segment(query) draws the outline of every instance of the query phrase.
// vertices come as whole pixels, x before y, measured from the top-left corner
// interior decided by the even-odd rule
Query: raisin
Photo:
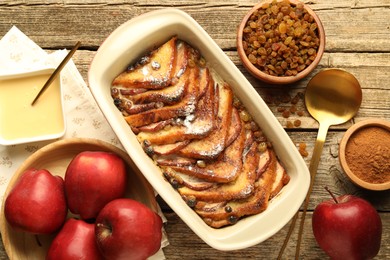
[[[249,60],[254,66],[268,74],[278,76],[293,76],[302,71],[312,63],[316,56],[319,46],[318,26],[313,18],[307,11],[302,4],[293,5],[286,1],[274,1],[263,5],[250,16],[243,31],[243,46]]]

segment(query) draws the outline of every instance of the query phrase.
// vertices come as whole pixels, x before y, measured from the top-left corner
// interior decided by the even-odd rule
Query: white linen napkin
[[[66,132],[63,138],[82,137],[99,139],[112,144],[124,150],[112,129],[99,109],[90,91],[72,60],[70,60],[61,72],[61,76],[63,92],[64,112],[66,119]],[[0,74],[5,74],[19,72],[24,72],[41,68],[54,67],[58,66],[68,52],[65,50],[59,50],[49,54],[41,48],[16,27],[14,26],[6,33],[0,41]],[[14,173],[25,159],[39,149],[55,140],[46,141],[31,143],[9,146],[0,146],[0,207],[3,200],[3,196],[8,184]],[[164,252],[161,250],[149,259],[154,260],[161,259],[165,259]],[[164,231],[162,242],[162,248],[170,244]],[[160,210],[159,214],[166,222],[165,218]]]

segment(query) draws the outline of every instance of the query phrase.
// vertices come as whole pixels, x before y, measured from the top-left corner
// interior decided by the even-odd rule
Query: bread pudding
[[[143,149],[158,166],[166,179],[175,188],[190,207],[211,227],[218,228],[234,224],[243,217],[260,213],[266,209],[270,200],[289,182],[289,176],[280,162],[271,144],[258,125],[234,93],[233,89],[214,72],[199,51],[186,42],[174,36],[133,63],[112,81],[111,94],[115,104],[134,133]]]

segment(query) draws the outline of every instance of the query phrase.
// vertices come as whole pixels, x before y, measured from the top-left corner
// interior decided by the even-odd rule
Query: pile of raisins
[[[250,16],[243,31],[243,44],[244,50],[250,62],[260,70],[270,75],[277,76],[293,76],[302,71],[313,62],[316,57],[320,42],[318,31],[318,26],[312,15],[307,12],[302,3],[295,5],[291,4],[288,0],[278,2],[275,0],[273,2],[264,4]]]

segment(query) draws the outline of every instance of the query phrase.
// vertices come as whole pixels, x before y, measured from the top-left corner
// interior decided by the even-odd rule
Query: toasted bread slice
[[[157,49],[152,51],[150,54],[140,59],[142,60],[124,72],[120,74],[113,80],[112,85],[127,88],[134,88],[159,89],[170,85],[173,76],[176,53],[176,45],[177,37],[172,37],[170,40]]]
[[[232,103],[233,99],[233,93],[231,89],[226,85],[224,85],[219,87],[220,96],[219,101],[219,108],[216,120],[216,126],[210,134],[204,138],[197,140],[193,140],[186,146],[177,153],[182,156],[199,159],[205,159],[209,160],[217,158],[221,154],[225,148],[226,141],[228,134],[230,128],[234,128],[235,132],[239,133],[240,128],[240,124],[231,124],[233,107]]]
[[[196,60],[200,59],[198,55],[194,55],[191,50],[191,46],[184,42],[185,41],[177,40],[176,47],[176,53],[177,57],[175,58],[175,62],[174,75],[173,73],[174,80],[179,78],[183,75],[186,70],[190,65],[189,64],[191,59]]]
[[[179,157],[175,155],[172,155],[174,156],[168,154],[168,155],[159,156],[155,156],[155,160],[158,165],[164,169],[165,169],[166,166],[182,166],[180,167],[189,166],[194,164],[197,162],[196,160],[191,158]]]
[[[226,183],[234,181],[239,176],[242,169],[242,155],[244,150],[245,140],[245,132],[243,128],[237,138],[231,145],[227,147],[218,159],[210,161],[206,161],[206,165],[201,167],[195,164],[187,166],[170,166],[175,170],[179,172],[184,173],[196,177],[209,181],[220,183]]]
[[[179,187],[178,190],[184,199],[189,198],[196,198],[196,201],[218,202],[227,201],[246,198],[252,194],[254,190],[254,184],[256,176],[255,171],[258,164],[259,155],[260,154],[256,153],[257,147],[256,143],[253,143],[246,154],[240,154],[245,158],[239,157],[243,162],[243,166],[238,177],[233,181],[226,183],[220,184],[212,188],[206,190],[200,191],[193,190],[186,187]]]
[[[186,140],[197,139],[201,138],[209,134],[214,127],[215,123],[215,117],[213,107],[213,103],[217,101],[219,95],[215,95],[214,90],[214,83],[207,69],[202,69],[200,77],[200,89],[206,88],[205,94],[200,99],[197,105],[193,120],[182,120],[177,123],[177,121],[171,121],[169,127],[165,126],[157,131],[142,131],[138,133],[137,138],[141,143],[146,140],[151,144],[155,146],[159,145],[172,144],[176,142],[181,142]]]
[[[128,88],[120,89],[118,96],[122,93],[122,99],[126,99],[130,100],[133,104],[142,104],[154,102],[158,102],[166,105],[170,105],[179,102],[184,95],[186,90],[185,86],[185,82],[180,82],[180,84],[176,84],[177,80],[181,77],[188,66],[189,54],[189,47],[184,42],[178,41],[176,48],[177,48],[177,54],[176,63],[174,71],[174,77],[171,82],[171,86],[166,87],[162,89],[152,90],[147,91],[140,93],[134,93],[134,91],[130,91],[130,95],[126,95],[125,93],[129,93]],[[112,87],[115,88],[116,86]]]
[[[239,113],[237,109],[233,107],[232,112],[232,116],[226,139],[225,143],[225,147],[226,147],[230,146],[233,141],[237,138],[240,133],[243,126],[243,123],[240,118]]]
[[[271,161],[271,151],[268,149],[265,150],[265,151],[261,153],[259,163],[258,169],[256,171],[257,177],[256,179],[260,178],[260,177],[266,170]]]
[[[147,125],[161,121],[166,120],[173,118],[192,116],[196,108],[196,104],[199,98],[198,96],[199,88],[199,68],[193,67],[185,72],[179,80],[177,84],[181,84],[183,80],[186,84],[187,88],[188,86],[188,90],[182,100],[176,104],[169,106],[164,106],[160,108],[153,109],[137,114],[126,116],[125,115],[125,119],[130,126],[134,127],[138,127]]]
[[[272,155],[271,163],[268,165],[267,169],[255,183],[255,192],[250,196],[244,199],[231,201],[221,204],[202,202],[198,202],[195,207],[195,211],[203,218],[206,223],[213,227],[218,228],[227,225],[235,224],[239,219],[245,216],[257,214],[264,211],[267,208],[273,186],[278,171],[277,166],[278,163],[273,152]]]
[[[153,154],[162,155],[167,155],[171,154],[176,153],[181,149],[189,144],[190,140],[186,140],[184,141],[177,142],[170,144],[154,145],[151,147]]]
[[[137,132],[134,134],[138,134],[140,132],[156,132],[162,130],[163,128],[172,124],[175,122],[175,119],[173,118],[170,119],[161,121],[147,125],[137,128]]]
[[[275,180],[272,186],[270,197],[270,199],[274,198],[281,190],[285,185],[287,185],[290,179],[290,178],[285,169],[281,164],[279,161],[277,161],[276,174]]]
[[[115,86],[117,85],[111,87],[111,94],[113,98],[118,98],[135,95],[143,93],[149,90],[145,88],[126,88],[119,86]]]
[[[185,94],[186,89],[186,85],[185,82],[180,82],[180,84],[175,84],[171,86],[158,90],[152,90],[137,94],[130,97],[126,97],[128,100],[135,104],[144,104],[153,102],[160,103],[166,105],[170,105],[174,104],[178,102],[182,99]]]
[[[204,190],[209,189],[217,185],[214,183],[210,182],[188,175],[174,171],[171,167],[166,167],[163,172],[165,177],[170,183],[174,188],[178,188],[180,186],[185,186],[192,190],[200,191]]]
[[[159,105],[155,102],[148,103],[146,104],[137,104],[135,105],[130,101],[123,99],[121,99],[121,103],[118,105],[118,102],[117,104],[120,109],[125,115],[132,115],[140,113],[153,109],[158,108]]]

